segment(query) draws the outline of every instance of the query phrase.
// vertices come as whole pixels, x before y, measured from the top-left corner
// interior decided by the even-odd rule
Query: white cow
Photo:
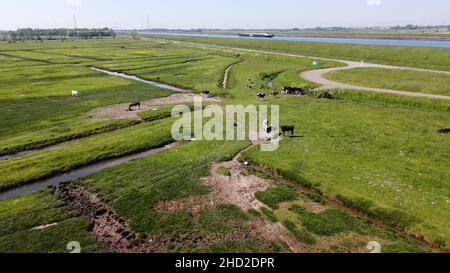
[[[79,96],[79,92],[74,90],[73,92],[72,90],[72,96],[74,97],[78,97]]]

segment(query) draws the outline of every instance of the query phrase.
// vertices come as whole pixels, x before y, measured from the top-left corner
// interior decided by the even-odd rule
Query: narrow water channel
[[[130,75],[123,73],[110,71],[94,67],[91,67],[91,69],[96,71],[110,75],[124,78],[144,83],[164,89],[170,90],[175,92],[178,93],[187,93],[191,91],[187,90],[169,85],[142,79],[136,76]],[[13,154],[0,156],[0,161],[3,160],[7,160],[12,158],[21,156],[35,151],[45,149],[51,147],[52,147],[70,142],[71,141],[67,141],[59,143],[58,143],[54,145],[50,145],[42,148],[31,149],[23,151]]]
[[[0,194],[0,200],[4,200],[16,197],[21,195],[27,193],[39,190],[49,186],[58,186],[63,183],[73,181],[87,176],[103,170],[109,168],[118,166],[125,163],[144,158],[151,156],[176,147],[180,145],[180,142],[176,142],[169,145],[159,148],[153,149],[146,151],[125,156],[97,163],[72,171],[47,179],[13,189]]]
[[[167,89],[178,93],[186,93],[190,91],[184,89],[165,84],[147,80],[138,77],[133,75],[129,75],[124,73],[110,71],[94,67],[91,67],[91,69],[100,72],[113,76],[121,77],[124,78],[144,83],[158,87],[163,89]]]

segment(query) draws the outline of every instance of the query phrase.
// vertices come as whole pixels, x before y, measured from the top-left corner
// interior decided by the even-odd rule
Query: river
[[[212,34],[199,34],[191,33],[193,34],[181,33],[165,33],[143,32],[139,34],[167,35],[199,37],[220,38],[252,39],[257,39],[279,41],[296,41],[309,42],[332,43],[360,44],[363,45],[380,45],[401,46],[424,47],[437,47],[450,48],[450,41],[430,40],[399,39],[365,38],[347,38],[325,37],[301,37],[281,36],[277,36],[271,39],[263,38],[257,38],[239,37],[238,35]]]
[[[63,183],[73,181],[90,175],[111,167],[115,167],[125,163],[144,158],[154,155],[179,146],[181,142],[176,142],[169,145],[159,148],[149,150],[119,157],[114,159],[106,160],[83,167],[58,175],[56,175],[48,179],[45,179],[28,184],[0,193],[0,200],[4,200],[16,197],[26,193],[36,191],[51,186],[58,186]]]

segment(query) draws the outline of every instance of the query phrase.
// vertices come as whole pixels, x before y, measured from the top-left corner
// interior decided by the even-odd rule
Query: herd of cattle
[[[282,90],[283,94],[297,96],[304,96],[310,94],[312,91],[308,89],[301,88],[295,87],[284,87],[280,90]],[[257,93],[256,96],[261,99],[264,99],[266,96],[266,94],[264,93]],[[275,91],[270,93],[271,96],[274,97],[278,96],[280,93]]]

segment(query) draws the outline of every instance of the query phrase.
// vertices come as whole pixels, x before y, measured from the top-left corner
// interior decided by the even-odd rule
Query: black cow
[[[438,133],[443,134],[450,134],[450,128],[445,128],[438,130]]]
[[[275,97],[279,95],[279,92],[272,92],[271,95],[273,97]]]
[[[294,87],[283,87],[282,90],[285,94],[290,95],[292,95],[303,96],[308,94],[312,92],[311,91],[306,89]]]
[[[141,110],[141,102],[133,102],[131,103],[130,103],[129,107],[129,111],[132,111],[132,108],[135,107],[139,107],[139,110]]]
[[[210,95],[210,91],[202,91],[202,93],[201,91],[202,95]]]
[[[292,136],[293,134],[294,136],[295,126],[283,126],[282,125],[281,130],[284,136],[286,132],[291,132]]]
[[[258,98],[263,99],[267,96],[266,95],[265,93],[258,93],[257,96]]]

